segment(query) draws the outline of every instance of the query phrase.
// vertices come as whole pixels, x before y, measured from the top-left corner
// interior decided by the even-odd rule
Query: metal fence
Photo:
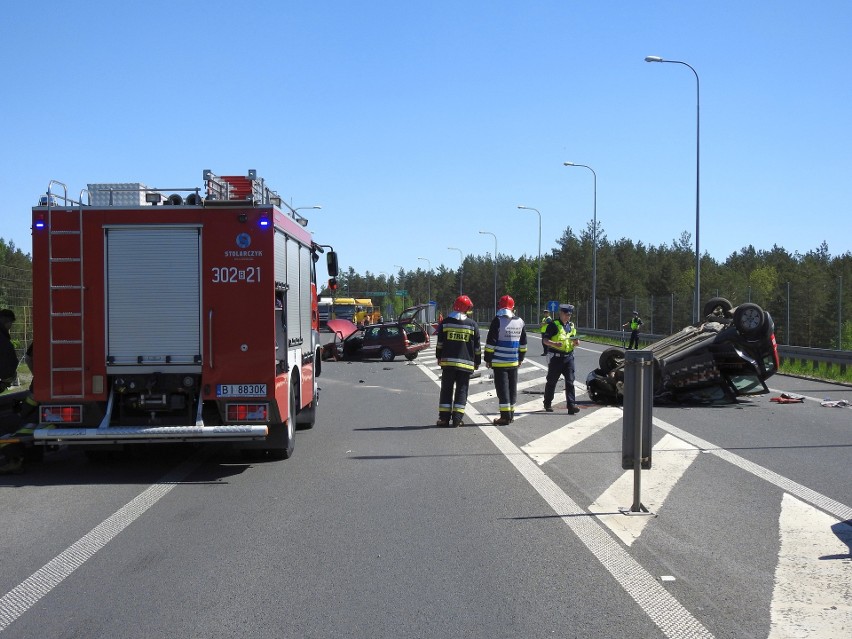
[[[0,309],[10,309],[15,313],[16,319],[11,328],[10,335],[20,358],[33,338],[32,321],[32,286],[31,271],[0,265]]]

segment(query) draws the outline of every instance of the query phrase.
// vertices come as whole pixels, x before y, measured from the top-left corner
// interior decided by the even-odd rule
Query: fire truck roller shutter
[[[166,227],[109,227],[105,229],[105,243],[107,275],[107,360],[113,364],[200,365],[201,344],[200,281],[200,228],[195,226],[170,226]]]

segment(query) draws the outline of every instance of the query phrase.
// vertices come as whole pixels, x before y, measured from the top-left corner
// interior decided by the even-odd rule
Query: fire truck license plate
[[[265,397],[267,392],[267,384],[223,384],[217,386],[217,397]]]

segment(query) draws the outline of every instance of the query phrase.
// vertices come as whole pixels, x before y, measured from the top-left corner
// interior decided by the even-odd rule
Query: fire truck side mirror
[[[334,291],[338,289],[338,284],[336,278],[330,278],[328,281],[328,288],[330,291]]]
[[[335,278],[338,274],[338,265],[336,252],[330,251],[327,255],[327,270],[330,277]]]

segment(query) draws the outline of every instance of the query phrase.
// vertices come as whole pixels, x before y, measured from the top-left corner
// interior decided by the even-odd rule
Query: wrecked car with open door
[[[427,305],[421,304],[404,310],[397,320],[359,327],[349,320],[339,319],[329,320],[327,326],[334,334],[334,339],[324,345],[322,353],[323,359],[335,360],[380,359],[387,362],[392,361],[398,356],[411,360],[415,359],[420,351],[430,346],[429,332],[425,324],[425,314]]]

